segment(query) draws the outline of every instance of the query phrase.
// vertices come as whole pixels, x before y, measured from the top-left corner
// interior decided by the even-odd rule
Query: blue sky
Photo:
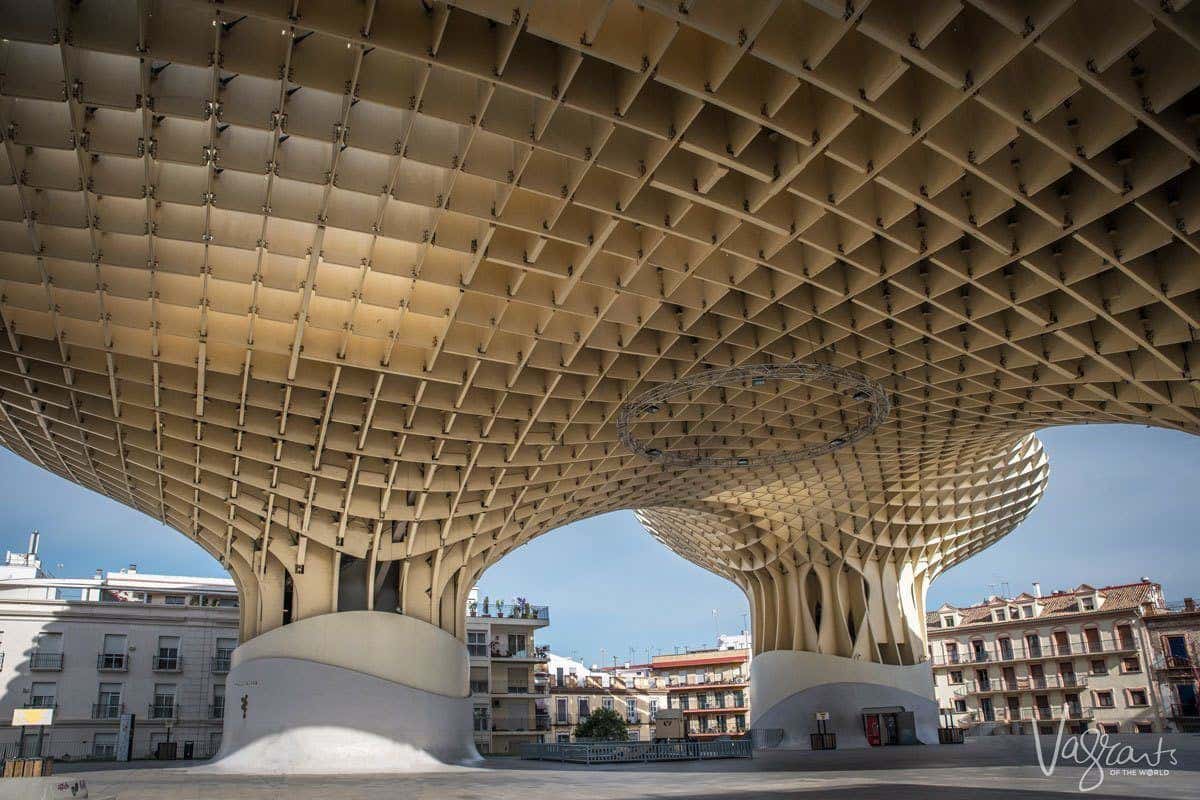
[[[1012,594],[1028,589],[1039,579],[1045,592],[1086,582],[1098,585],[1136,581],[1143,575],[1163,583],[1168,600],[1200,594],[1196,552],[1200,530],[1200,437],[1135,426],[1094,425],[1046,430],[1040,434],[1052,462],[1049,486],[1041,503],[1018,529],[989,549],[940,576],[931,589],[928,605],[976,603],[1006,581]],[[526,596],[533,603],[551,605],[551,625],[540,637],[558,652],[593,662],[621,660],[644,659],[645,653],[711,645],[718,625],[724,633],[742,629],[748,608],[745,598],[734,585],[687,562],[649,537],[629,512],[617,512],[577,523],[544,536],[515,551],[485,574],[479,588],[490,597]],[[222,576],[221,566],[186,538],[143,515],[50,474],[0,448],[0,547],[24,551],[29,529],[41,529],[43,564],[60,576],[85,576],[97,568],[115,569],[135,561],[143,572]]]

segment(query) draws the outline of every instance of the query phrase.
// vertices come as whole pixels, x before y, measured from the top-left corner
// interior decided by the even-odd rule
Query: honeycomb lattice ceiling
[[[953,563],[1023,518],[1045,479],[1032,431],[1051,424],[1127,421],[1200,433],[1200,89],[1200,3],[1111,0],[801,2],[797,0],[573,0],[37,1],[0,2],[0,320],[0,442],[26,459],[163,520],[225,559],[242,586],[284,568],[304,594],[318,560],[403,561],[393,575],[405,613],[443,621],[486,566],[535,534],[605,510],[695,505],[677,521],[725,507],[730,529],[758,526],[795,549],[817,536],[824,551]],[[621,446],[614,421],[623,401],[652,386],[712,368],[793,360],[853,369],[887,390],[892,416],[873,436],[808,464],[753,470],[663,469]],[[732,450],[835,436],[847,426],[847,399],[822,387],[736,387],[665,406],[651,434],[669,448],[702,431]],[[752,569],[779,548],[753,537],[739,557],[718,561],[699,535],[671,540],[688,556],[715,568]],[[778,523],[810,513],[804,531]]]

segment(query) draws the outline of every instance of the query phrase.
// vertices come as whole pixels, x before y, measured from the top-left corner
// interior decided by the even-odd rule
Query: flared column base
[[[226,704],[222,745],[210,768],[218,771],[259,774],[342,773],[426,771],[479,760],[472,738],[472,710],[467,688],[468,660],[465,645],[439,629],[399,615],[376,612],[347,612],[311,618],[272,631],[238,647],[226,684]]]
[[[817,714],[824,711],[830,716],[823,729],[836,735],[837,749],[863,748],[877,744],[937,744],[938,710],[933,695],[932,671],[929,662],[910,666],[892,666],[803,651],[770,651],[754,656],[751,666],[752,731],[762,744],[789,749],[811,749],[811,734],[818,732]]]

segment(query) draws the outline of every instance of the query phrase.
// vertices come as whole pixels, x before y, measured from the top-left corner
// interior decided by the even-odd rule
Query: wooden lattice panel
[[[1128,421],[1200,433],[1200,383],[1194,369],[1200,325],[1200,4],[1182,0],[801,2],[797,0],[459,0],[227,0],[0,1],[0,320],[0,442],[30,461],[163,520],[226,562],[244,595],[244,636],[281,624],[287,575],[292,617],[381,602],[461,634],[464,594],[487,566],[535,535],[601,511],[636,507],[671,547],[749,587],[769,580],[780,548],[873,574],[935,573],[1015,526],[1040,494],[1046,467],[1031,432],[1051,424]],[[669,470],[622,448],[614,421],[626,398],[704,369],[793,360],[855,370],[888,391],[892,415],[874,435],[809,464],[758,470]],[[712,424],[731,448],[762,438],[735,395]],[[837,399],[801,404],[806,432],[845,424]],[[804,645],[804,630],[764,622],[756,599],[758,646]],[[684,411],[662,420],[667,440],[701,420]],[[744,532],[771,530],[751,554]]]

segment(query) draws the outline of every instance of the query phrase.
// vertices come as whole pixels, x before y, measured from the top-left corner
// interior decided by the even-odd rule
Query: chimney
[[[40,536],[40,533],[35,529],[29,536],[28,554],[35,556],[37,555]]]
[[[95,579],[102,581],[103,579],[103,571],[100,567],[95,570]]]
[[[136,563],[131,563],[127,570],[128,574],[137,574],[137,567]]]
[[[1032,585],[1033,585],[1036,597],[1041,599],[1042,595],[1041,585],[1039,581],[1034,581]]]
[[[1184,601],[1184,610],[1189,612],[1193,612],[1196,610],[1196,606],[1194,598],[1189,597],[1185,597],[1183,603]]]

